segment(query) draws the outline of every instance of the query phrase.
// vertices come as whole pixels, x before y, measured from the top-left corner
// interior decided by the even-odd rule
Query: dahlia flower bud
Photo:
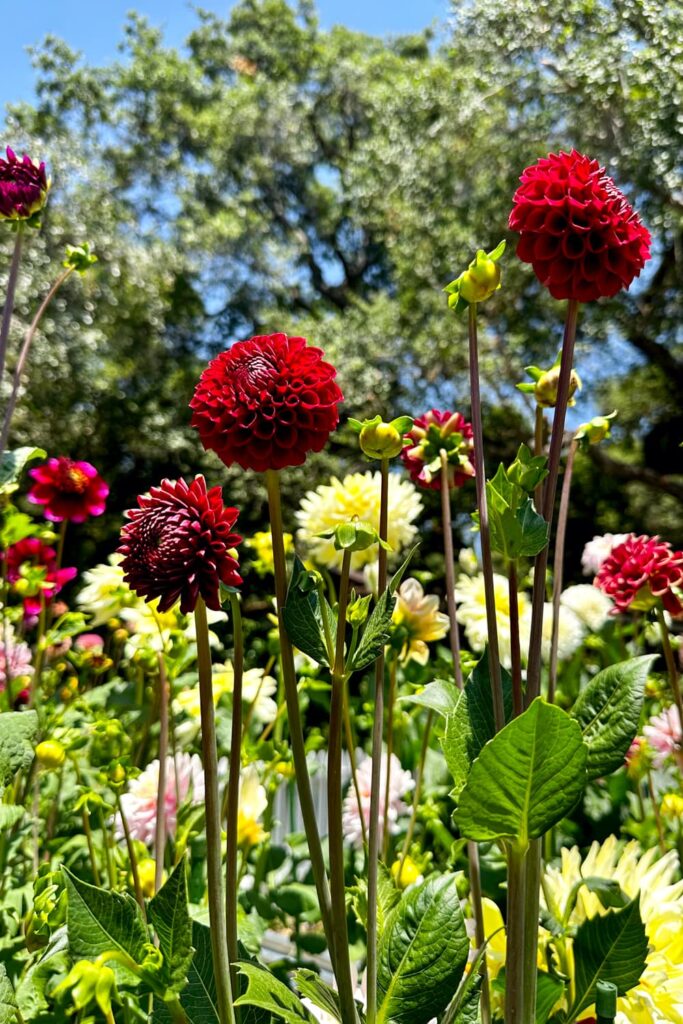
[[[338,405],[344,398],[335,380],[337,370],[322,359],[322,350],[308,345],[305,338],[275,334],[268,336],[257,336],[234,345],[211,362],[202,374],[190,404],[193,411],[191,425],[197,428],[204,448],[214,451],[227,467],[236,462],[243,468],[259,471],[276,470],[303,464],[309,451],[321,451],[338,422]]]
[[[25,153],[20,161],[11,148],[7,146],[5,159],[0,157],[0,220],[23,221],[36,225],[37,216],[45,205],[50,184],[43,161],[37,167]]]
[[[229,551],[241,542],[241,537],[231,531],[239,515],[237,508],[224,508],[220,486],[207,490],[204,476],[197,476],[189,486],[184,480],[174,481],[164,480],[159,487],[152,487],[149,495],[138,497],[139,508],[127,511],[126,515],[130,522],[123,527],[118,552],[122,557],[121,565],[125,580],[134,591],[148,601],[159,598],[158,611],[167,612],[179,599],[181,613],[186,614],[193,612],[200,595],[209,609],[221,610],[220,584],[237,587],[242,581],[236,560]]]
[[[622,193],[596,161],[574,150],[570,153],[552,154],[524,170],[514,198],[508,226],[521,234],[516,253],[520,259],[531,264],[537,277],[555,299],[567,299],[585,302],[616,295],[622,288],[628,288],[650,257],[650,235]]]
[[[608,415],[595,417],[590,421],[579,426],[575,434],[575,440],[584,442],[589,445],[597,444],[606,439],[611,438],[611,421],[618,415],[616,410]]]
[[[543,370],[535,366],[529,366],[524,369],[532,379],[533,383],[520,383],[516,385],[517,389],[524,393],[533,394],[538,405],[543,408],[554,408],[557,402],[560,373],[561,352],[552,367],[548,370]],[[582,381],[575,369],[571,370],[568,395],[568,406],[575,406],[574,397],[575,393],[582,388]]]
[[[348,423],[359,435],[359,444],[362,451],[367,457],[377,460],[390,459],[400,454],[406,442],[403,437],[413,424],[412,417],[403,416],[386,423],[378,414],[373,418],[362,422],[354,419],[349,419]]]
[[[86,242],[78,246],[67,245],[65,251],[65,258],[63,261],[63,267],[74,270],[82,276],[93,265],[98,262],[98,258],[95,254],[90,252],[89,243]]]
[[[35,750],[36,757],[41,766],[50,770],[55,770],[59,768],[64,764],[66,757],[66,752],[64,746],[58,741],[53,739],[43,741],[38,744]]]
[[[479,249],[466,271],[443,289],[449,295],[448,306],[459,312],[470,304],[482,302],[500,288],[501,272],[498,262],[505,250],[506,242],[502,240],[496,248],[489,253]]]
[[[448,465],[448,484],[450,489],[461,487],[475,476],[473,429],[460,413],[434,409],[415,419],[406,437],[407,443],[401,454],[402,460],[413,482],[426,489],[441,490],[441,451],[445,451]]]

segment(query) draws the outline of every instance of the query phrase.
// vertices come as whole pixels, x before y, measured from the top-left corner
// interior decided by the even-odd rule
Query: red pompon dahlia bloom
[[[7,579],[10,584],[21,584],[17,589],[23,598],[25,615],[30,618],[39,615],[44,601],[49,603],[65,584],[76,576],[78,570],[74,567],[58,568],[56,550],[36,537],[27,537],[8,547],[4,555]]]
[[[616,546],[602,563],[593,583],[611,597],[615,603],[614,613],[630,610],[648,610],[660,599],[664,608],[674,617],[683,616],[683,603],[673,588],[683,588],[683,551],[674,551],[668,543],[660,541],[658,537],[638,536],[631,534],[620,544]]]
[[[532,264],[537,277],[556,299],[571,299],[585,302],[615,295],[638,277],[650,255],[650,234],[623,194],[596,161],[574,150],[570,153],[552,154],[524,170],[514,198],[508,226],[521,234],[517,249],[518,258]]]
[[[475,476],[473,431],[470,423],[458,412],[440,411],[434,409],[415,419],[410,431],[406,436],[412,443],[402,449],[401,458],[413,481],[425,489],[441,490],[441,466],[440,453],[442,449],[446,451],[448,459],[449,488],[459,488]]]
[[[43,466],[30,470],[29,474],[35,482],[27,496],[29,501],[43,506],[45,518],[57,522],[66,520],[77,523],[81,523],[91,516],[98,516],[104,512],[109,488],[96,469],[88,462],[73,460],[64,456],[48,459]]]
[[[335,381],[336,369],[322,359],[322,350],[308,345],[304,338],[275,334],[268,336],[257,336],[234,345],[211,362],[202,374],[190,405],[193,412],[191,424],[198,429],[202,443],[207,450],[213,450],[228,467],[236,462],[243,468],[259,471],[274,470],[303,464],[309,451],[321,451],[338,422],[338,404],[344,397]]]
[[[41,210],[45,204],[49,187],[45,166],[42,161],[37,167],[26,154],[20,161],[10,147],[6,147],[6,158],[0,157],[0,219],[11,220],[28,220]]]
[[[130,522],[123,526],[118,553],[123,556],[121,563],[125,580],[136,593],[149,601],[159,598],[159,612],[168,611],[179,599],[181,613],[188,614],[193,611],[200,595],[209,609],[220,610],[219,583],[237,587],[242,581],[237,560],[231,550],[243,539],[232,530],[239,514],[237,508],[224,508],[221,487],[207,488],[205,478],[200,475],[189,485],[183,480],[176,481],[164,480],[160,486],[151,488],[150,494],[138,497],[138,508],[125,513]]]

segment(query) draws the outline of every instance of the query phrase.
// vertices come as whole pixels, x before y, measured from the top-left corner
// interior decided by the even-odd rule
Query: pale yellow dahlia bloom
[[[640,892],[640,910],[649,942],[646,967],[638,985],[618,1001],[617,1024],[683,1024],[683,881],[674,881],[679,873],[678,856],[674,850],[661,857],[655,848],[642,853],[637,842],[631,841],[623,847],[614,835],[601,844],[594,842],[583,862],[578,847],[562,849],[561,865],[545,867],[541,901],[547,906],[546,899],[556,917],[563,915],[571,889],[581,877],[598,877],[616,880],[626,895],[632,899]],[[569,923],[578,927],[585,919],[606,913],[597,895],[589,892],[584,885],[579,891],[577,902]]]
[[[397,601],[393,616],[393,622],[405,630],[406,636],[400,657],[404,663],[412,659],[423,665],[427,664],[429,657],[428,643],[441,639],[447,634],[449,627],[448,616],[438,611],[439,599],[437,595],[425,595],[423,588],[417,580],[410,578],[402,583],[397,594]]]
[[[264,840],[268,833],[264,830],[261,821],[268,804],[268,800],[265,788],[260,781],[258,770],[254,763],[242,770],[240,782],[238,821],[238,845],[245,847],[256,845]]]
[[[561,604],[559,610],[558,657],[560,661],[568,660],[582,644],[586,633],[586,628],[583,622],[572,609]],[[551,643],[553,623],[553,605],[549,602],[544,604],[544,609],[541,648],[542,660],[547,663],[550,659]],[[524,613],[520,615],[520,637],[522,660],[526,660],[530,639],[532,610],[527,601]]]
[[[329,484],[322,485],[306,494],[296,515],[299,525],[297,537],[306,547],[312,559],[318,564],[331,569],[340,569],[343,552],[335,551],[333,539],[316,536],[356,517],[379,529],[381,473],[368,471],[349,474],[341,480],[333,476]],[[388,542],[395,558],[414,541],[417,531],[415,522],[422,511],[422,501],[416,487],[409,481],[395,474],[390,474],[388,492]],[[355,571],[377,559],[377,546],[373,545],[365,550],[353,553],[351,565]]]
[[[588,629],[594,632],[600,631],[607,621],[614,606],[610,597],[591,584],[579,584],[568,587],[561,595],[560,600],[562,606],[570,609],[575,613]]]
[[[113,618],[118,617],[123,609],[136,603],[138,599],[124,581],[124,573],[120,566],[121,556],[117,554],[111,554],[106,563],[100,564],[83,573],[84,586],[75,599],[82,611],[91,615],[90,625],[94,627],[101,625]]]
[[[254,570],[261,576],[274,573],[274,567],[271,531],[267,531],[259,531],[249,538],[245,538],[245,544],[254,552],[253,563]],[[293,552],[293,538],[291,534],[284,532],[283,537],[285,555]]]
[[[471,649],[475,652],[482,653],[488,641],[484,579],[483,573],[479,573],[471,577],[460,575],[455,590],[458,622],[464,626],[466,636]],[[510,609],[508,582],[507,577],[494,573],[494,591],[499,649],[501,662],[507,669],[511,666]],[[521,591],[518,595],[519,614],[521,619],[530,608],[527,595]]]

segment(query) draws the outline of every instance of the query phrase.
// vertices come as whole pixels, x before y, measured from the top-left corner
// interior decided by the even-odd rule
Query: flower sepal
[[[554,408],[557,403],[561,361],[561,350],[552,366],[547,371],[535,366],[528,366],[524,368],[533,383],[525,382],[518,383],[516,387],[520,392],[534,395],[537,405],[543,408]],[[571,408],[576,404],[574,394],[582,389],[582,381],[577,371],[572,368],[570,378],[568,404]]]
[[[405,436],[413,425],[413,419],[408,416],[400,416],[389,422],[383,421],[379,414],[371,419],[360,421],[350,418],[348,422],[352,429],[359,434],[359,444],[362,451],[368,458],[376,460],[390,459],[398,456],[401,452],[410,442]]]
[[[611,437],[611,422],[617,415],[617,410],[605,416],[596,416],[588,422],[580,425],[573,438],[585,447],[596,444]]]
[[[448,295],[448,306],[457,313],[461,312],[472,304],[481,302],[488,298],[501,287],[501,270],[498,263],[505,250],[506,244],[503,239],[491,252],[487,253],[479,248],[474,259],[470,262],[469,267],[443,289]]]

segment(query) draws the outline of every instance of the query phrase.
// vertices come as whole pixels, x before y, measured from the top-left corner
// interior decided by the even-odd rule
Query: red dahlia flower
[[[237,561],[230,549],[241,543],[241,537],[231,531],[239,515],[237,508],[224,508],[220,486],[207,490],[204,476],[197,476],[189,486],[184,480],[174,481],[164,480],[159,487],[152,487],[149,495],[137,497],[139,508],[126,512],[130,522],[123,527],[118,551],[123,557],[121,564],[126,581],[135,592],[149,601],[159,598],[159,612],[168,611],[179,599],[181,612],[187,615],[193,611],[200,595],[210,609],[220,610],[219,583],[236,586],[242,582]]]
[[[659,598],[666,610],[674,617],[683,615],[683,604],[672,588],[683,586],[683,551],[674,551],[668,543],[660,541],[658,537],[637,536],[631,533],[624,542],[615,547],[602,563],[593,583],[611,597],[615,603],[615,614],[630,609],[649,609]]]
[[[56,550],[35,537],[28,537],[8,547],[5,556],[7,581],[12,585],[22,581],[20,591],[22,595],[25,614],[30,617],[40,614],[43,601],[50,601],[62,588],[68,582],[76,576],[78,570],[74,567],[58,568]]]
[[[31,502],[44,506],[44,514],[47,519],[58,522],[66,520],[78,523],[84,522],[88,517],[101,515],[104,511],[109,488],[96,469],[88,462],[71,460],[63,455],[48,460],[46,464],[30,471],[30,476],[36,481],[27,496]]]
[[[449,488],[458,488],[475,476],[473,431],[470,423],[458,412],[433,410],[415,419],[411,430],[406,436],[412,443],[402,449],[401,458],[413,481],[425,489],[441,490],[441,470],[440,453],[442,449],[446,451],[448,459]]]
[[[26,154],[21,162],[8,146],[6,152],[6,159],[0,157],[0,219],[17,220],[28,220],[45,206],[49,186],[44,163],[36,166]]]
[[[212,361],[202,374],[190,405],[193,412],[191,423],[198,429],[202,443],[207,450],[213,450],[227,466],[237,462],[242,468],[263,471],[304,464],[308,451],[320,451],[338,422],[337,404],[344,398],[335,380],[336,369],[321,359],[323,354],[319,348],[308,346],[304,338],[275,334],[270,336],[259,336],[235,344]]]
[[[628,288],[650,257],[650,234],[618,188],[596,161],[573,150],[571,154],[552,154],[525,169],[520,179],[522,183],[515,194],[508,226],[521,234],[516,253],[521,260],[531,263],[537,276],[555,298],[587,301],[613,296],[623,288]]]

